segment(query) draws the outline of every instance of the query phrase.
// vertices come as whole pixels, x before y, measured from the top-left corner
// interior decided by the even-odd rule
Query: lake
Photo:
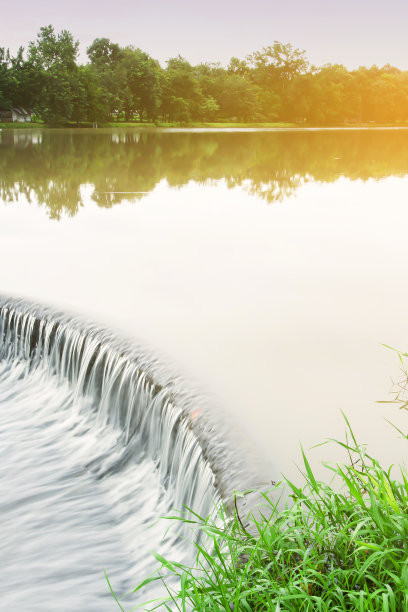
[[[347,415],[359,440],[386,463],[404,462],[407,447],[385,418],[407,431],[408,415],[395,406],[377,402],[391,398],[392,381],[400,376],[398,358],[381,343],[406,351],[408,336],[406,264],[408,260],[408,130],[398,129],[256,130],[3,130],[0,134],[0,255],[2,262],[0,294],[21,297],[81,316],[145,347],[189,381],[189,388],[207,394],[224,421],[246,439],[247,452],[257,454],[271,479],[296,475],[301,442],[319,473],[321,461],[341,458],[333,446],[309,448],[329,438],[345,438],[342,411]]]

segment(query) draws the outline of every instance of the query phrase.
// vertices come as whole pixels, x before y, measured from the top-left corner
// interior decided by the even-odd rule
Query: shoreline
[[[187,131],[196,129],[199,130],[263,130],[295,131],[334,130],[361,130],[384,129],[408,129],[408,124],[371,124],[319,125],[290,123],[228,122],[206,123],[208,122],[195,122],[183,123],[175,122],[171,123],[135,122],[109,122],[95,125],[82,123],[78,124],[58,125],[31,122],[23,123],[0,123],[0,131],[32,129],[55,129],[60,130],[72,129],[76,130],[91,129],[111,129],[160,130],[174,130]]]

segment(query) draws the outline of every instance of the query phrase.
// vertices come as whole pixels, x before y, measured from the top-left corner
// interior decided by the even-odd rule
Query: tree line
[[[31,107],[41,120],[53,124],[92,122],[99,123],[118,120],[187,123],[191,121],[210,122],[291,122],[315,125],[334,125],[370,123],[408,123],[408,73],[390,65],[350,70],[339,64],[328,64],[318,67],[309,64],[304,51],[276,41],[271,45],[242,59],[232,57],[227,67],[212,63],[191,64],[180,56],[167,60],[165,68],[147,53],[133,46],[122,47],[106,38],[96,38],[87,50],[88,61],[85,65],[78,62],[79,43],[68,30],[63,30],[58,34],[51,25],[41,28],[35,41],[29,43],[26,51],[22,46],[14,56],[6,49],[0,47],[0,109],[15,106]]]

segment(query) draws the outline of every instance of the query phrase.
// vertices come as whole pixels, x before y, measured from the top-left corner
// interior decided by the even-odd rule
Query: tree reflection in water
[[[99,206],[107,208],[129,199],[136,200],[142,198],[164,179],[173,187],[180,187],[192,180],[203,185],[223,179],[230,188],[238,186],[270,203],[280,201],[296,192],[307,181],[332,182],[343,176],[353,180],[407,175],[408,165],[408,130],[366,130],[223,132],[191,132],[103,130],[45,130],[41,131],[11,130],[0,131],[0,198],[6,202],[16,201],[22,194],[31,202],[46,207],[51,218],[59,219],[63,213],[73,217],[84,204],[81,187],[92,184],[91,199]]]

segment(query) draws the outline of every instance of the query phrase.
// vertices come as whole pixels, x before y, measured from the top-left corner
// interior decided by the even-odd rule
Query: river
[[[349,417],[358,439],[385,463],[404,462],[407,446],[384,418],[407,430],[408,416],[396,406],[377,402],[391,398],[392,381],[400,375],[397,357],[382,342],[405,351],[408,337],[406,265],[408,258],[408,131],[403,129],[297,130],[23,130],[0,131],[0,254],[1,260],[0,295],[26,299],[89,321],[153,355],[187,380],[190,396],[196,388],[243,441],[241,456],[256,454],[266,476],[278,481],[281,473],[296,476],[300,441],[320,475],[320,461],[340,458],[334,446],[310,448],[328,438],[343,438],[344,424],[341,410]],[[80,471],[84,452],[105,462],[116,447],[114,431],[97,439],[62,380],[47,378],[43,365],[21,376],[16,354],[6,354],[4,419],[0,423],[3,454],[9,430],[21,446],[9,459],[12,469],[0,486],[7,492],[15,487],[8,516],[8,533],[17,534],[22,518],[15,510],[19,503],[35,525],[39,515],[31,503],[33,492],[21,503],[21,493],[33,480],[43,484],[51,501],[62,487],[55,474],[69,481],[79,469],[80,477],[72,486],[85,488],[88,493],[67,499],[58,497],[62,514],[67,512],[47,561],[58,568],[44,583],[57,585],[51,597],[75,604],[67,595],[77,590],[69,569],[62,571],[56,560],[65,546],[70,567],[79,566],[83,529],[92,524],[83,546],[93,552],[82,563],[109,569],[109,557],[119,585],[122,571],[127,588],[132,582],[132,569],[126,566],[126,547],[115,546],[115,538],[125,539],[121,509],[128,473],[121,471],[112,500]],[[32,585],[44,588],[37,559],[44,541],[23,530],[32,554],[10,534],[10,550],[20,550],[9,570],[12,577],[27,561],[33,580],[28,592],[15,577],[5,602],[10,610],[22,609],[29,595],[41,610],[42,595]],[[92,571],[80,599],[88,610],[105,610],[100,601],[92,608],[94,594],[104,588],[102,574],[94,583]],[[150,503],[143,474],[156,473],[149,453],[129,487]],[[150,514],[156,518],[175,501],[160,498],[160,484],[151,484],[159,506]],[[15,388],[16,411],[9,402],[10,367],[21,384]],[[145,514],[136,513],[125,528],[143,529]],[[68,405],[81,416],[75,438]],[[16,478],[31,457],[33,463],[20,484]],[[33,395],[31,416],[24,422],[28,393]],[[64,523],[77,538],[72,545],[64,535]],[[113,525],[103,548],[96,544]],[[80,525],[74,521],[77,515],[86,517]],[[176,537],[169,550],[180,546]],[[150,546],[140,543],[145,556]],[[135,542],[126,545],[133,555]],[[152,543],[161,541],[156,531]]]

